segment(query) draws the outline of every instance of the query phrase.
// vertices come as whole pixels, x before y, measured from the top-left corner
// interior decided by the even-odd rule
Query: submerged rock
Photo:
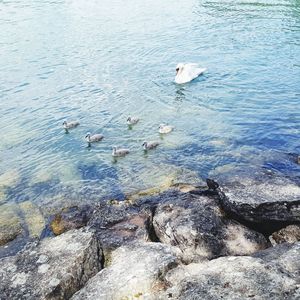
[[[108,299],[112,300],[127,299],[157,299],[155,294],[166,287],[163,279],[166,273],[171,269],[177,266],[178,262],[173,249],[160,243],[149,243],[137,242],[119,248],[112,252],[111,264],[109,267],[102,270],[95,276],[89,280],[85,287],[75,294],[72,298],[74,300],[91,300]]]
[[[273,233],[269,238],[272,244],[274,245],[283,243],[287,242],[288,243],[293,243],[299,241],[300,241],[300,225],[290,225],[278,231]]]
[[[20,209],[25,221],[27,227],[28,233],[30,238],[39,238],[45,226],[45,220],[38,207],[33,204],[33,203],[29,201],[26,201],[19,204]]]
[[[181,252],[184,263],[198,262],[207,259],[212,259],[219,256],[230,255],[248,255],[267,247],[267,242],[263,235],[250,229],[235,221],[228,219],[225,214],[218,205],[217,199],[214,197],[195,195],[188,193],[183,194],[178,192],[170,195],[163,203],[159,204],[155,212],[153,220],[153,224],[155,232],[160,241],[167,244],[178,247]]]
[[[9,242],[13,240],[18,236],[23,233],[23,229],[21,225],[21,220],[18,214],[18,206],[13,204],[5,204],[1,206],[0,213],[0,246],[4,245]]]
[[[262,178],[252,178],[240,177],[239,180],[235,180],[222,185],[221,202],[225,210],[247,221],[257,223],[280,222],[287,222],[291,223],[296,222],[300,222],[300,186],[286,178],[282,177],[269,176],[265,176]]]
[[[156,299],[180,299],[184,300],[201,299],[211,300],[220,299],[248,299],[248,298],[260,300],[261,299],[299,299],[300,293],[300,279],[299,275],[300,267],[300,243],[295,244],[287,244],[261,251],[253,256],[227,257],[219,258],[208,262],[192,264],[185,266],[182,265],[175,269],[170,271],[166,276],[166,283],[172,287]]]
[[[83,229],[70,231],[57,237],[45,239],[38,245],[34,244],[29,245],[26,249],[14,256],[1,259],[0,262],[1,267],[0,272],[0,299],[68,299],[87,282],[88,279],[96,274],[101,268],[101,264],[102,254],[94,233]]]

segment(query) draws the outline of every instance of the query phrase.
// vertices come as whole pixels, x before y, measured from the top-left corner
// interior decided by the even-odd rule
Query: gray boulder
[[[220,256],[233,255],[248,255],[267,247],[268,243],[263,235],[250,229],[235,221],[228,219],[218,204],[217,198],[213,196],[197,195],[177,192],[170,195],[163,203],[159,204],[155,212],[153,220],[153,224],[155,232],[160,241],[179,248],[182,254],[182,258],[185,263],[198,262],[202,260],[215,258]]]
[[[253,178],[241,177],[221,185],[222,186],[220,195],[222,205],[224,209],[247,221],[258,223],[275,222],[300,222],[300,186],[287,178],[271,175],[263,177]]]
[[[171,286],[166,292],[162,293],[158,299],[180,299],[189,300],[200,299],[211,300],[226,299],[231,300],[246,299],[265,300],[269,299],[276,300],[285,300],[299,299],[300,293],[299,277],[300,265],[299,261],[300,249],[300,243],[296,244],[282,245],[259,252],[255,256],[233,257],[224,257],[199,264],[182,265],[175,269],[170,271],[166,276],[166,283]]]
[[[85,229],[70,231],[54,238],[49,238],[45,239],[37,245],[33,244],[28,245],[27,248],[15,256],[1,259],[0,262],[1,267],[0,272],[0,299],[68,299],[87,282],[88,279],[96,274],[101,268],[101,252],[95,234]]]
[[[290,225],[286,227],[279,230],[279,231],[272,233],[272,234],[269,238],[269,239],[273,245],[279,244],[287,242],[288,243],[293,243],[299,241],[300,241],[300,225]]]
[[[101,299],[105,300],[136,299],[157,299],[156,294],[160,291],[165,289],[164,276],[169,270],[177,266],[178,261],[175,255],[174,249],[160,243],[154,243],[136,242],[119,248],[112,252],[111,265],[100,271],[97,275],[90,279],[86,285],[71,298],[74,300],[97,300]]]

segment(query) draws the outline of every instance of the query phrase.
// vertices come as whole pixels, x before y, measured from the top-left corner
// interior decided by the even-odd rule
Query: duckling
[[[135,117],[128,117],[127,122],[128,125],[134,125],[138,123],[139,122],[139,118]]]
[[[173,131],[174,127],[169,125],[164,124],[160,124],[159,129],[159,133],[161,134],[165,134],[169,133]]]
[[[88,132],[85,137],[85,139],[88,143],[88,146],[91,146],[91,143],[99,142],[105,137],[101,134],[97,134],[91,135],[92,134]]]
[[[113,147],[112,150],[113,148],[112,155],[114,157],[121,157],[126,155],[129,154],[130,150],[129,152],[129,149],[121,148],[122,149],[117,149],[117,147]]]
[[[71,121],[69,122],[65,121],[62,123],[64,130],[65,128],[66,133],[68,133],[68,130],[76,127],[81,124],[78,122],[80,121]]]
[[[146,142],[146,140],[142,145],[144,150],[146,151],[149,150],[154,149],[161,143],[154,141]]]

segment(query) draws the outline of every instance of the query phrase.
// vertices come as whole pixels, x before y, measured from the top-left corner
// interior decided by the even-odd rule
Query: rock
[[[177,268],[172,270],[167,274],[165,279],[167,284],[171,286],[168,290],[160,295],[157,299],[182,299],[186,300],[199,299],[211,300],[220,299],[228,300],[237,299],[255,299],[259,300],[266,299],[278,300],[287,299],[299,299],[300,293],[300,279],[299,275],[300,267],[299,257],[300,253],[300,243],[296,244],[282,245],[259,252],[253,256],[227,257],[219,258],[208,262],[192,264],[185,266],[182,265]]]
[[[96,231],[98,240],[100,241],[105,257],[105,265],[109,264],[110,259],[109,259],[111,251],[123,245],[130,243],[135,240],[148,241],[151,239],[150,234],[150,227],[152,214],[150,209],[139,206],[132,206],[122,202],[118,202],[114,204],[102,203],[95,209],[91,218],[87,224]]]
[[[29,201],[27,201],[20,203],[19,206],[24,217],[29,235],[29,237],[34,238],[39,238],[45,226],[45,220],[38,207],[33,204],[33,203]]]
[[[112,252],[112,261],[110,266],[104,269],[95,276],[89,280],[85,287],[75,294],[71,300],[111,299],[109,300],[120,299],[156,299],[155,294],[159,291],[165,288],[163,279],[165,274],[171,269],[177,266],[178,262],[172,248],[160,243],[155,243],[135,242],[135,243],[120,247],[116,250]]]
[[[18,215],[18,208],[16,205],[12,204],[3,204],[5,205],[1,205],[0,216],[0,246],[4,245],[9,242],[13,240],[19,235],[23,233],[23,230],[21,225],[21,221]]]
[[[182,253],[182,258],[185,263],[198,262],[205,259],[210,259],[226,255],[248,255],[267,247],[267,242],[263,235],[250,229],[235,221],[228,219],[218,205],[217,199],[213,196],[195,195],[188,193],[175,192],[164,197],[164,202],[159,204],[154,215],[153,224],[155,232],[160,241],[167,244],[178,247]]]
[[[1,267],[0,272],[0,299],[68,299],[87,282],[87,280],[96,274],[101,268],[101,263],[102,255],[95,234],[85,229],[73,230],[56,237],[45,239],[38,244],[29,244],[26,249],[14,256],[1,259],[0,262]]]
[[[5,187],[10,187],[14,186],[18,183],[20,179],[20,175],[18,171],[16,169],[12,169],[0,175],[0,186]]]
[[[76,206],[72,207],[63,209],[60,213],[56,214],[50,224],[51,229],[55,235],[59,235],[69,230],[73,229],[77,229],[82,227],[86,225],[90,217],[91,213],[91,209],[89,206],[85,206],[79,207]]]
[[[300,186],[297,184],[286,178],[269,175],[270,176],[265,175],[264,177],[254,178],[240,177],[237,181],[236,179],[221,186],[222,186],[220,196],[222,205],[225,210],[226,211],[244,220],[260,224],[273,222],[278,223],[283,222],[287,222],[291,223],[300,221]]]
[[[297,163],[300,164],[300,155],[298,155],[297,159]]]
[[[290,225],[278,231],[273,233],[269,238],[272,244],[274,245],[283,243],[287,242],[288,243],[293,243],[299,241],[300,241],[300,225]]]

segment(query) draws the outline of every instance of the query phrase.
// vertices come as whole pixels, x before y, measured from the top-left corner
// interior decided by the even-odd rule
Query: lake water
[[[227,0],[203,1],[188,0],[176,1],[67,0],[39,1],[28,0],[0,1],[0,126],[1,130],[0,151],[0,203],[32,201],[50,203],[65,198],[83,201],[105,198],[123,199],[125,194],[159,185],[182,172],[202,177],[211,176],[217,179],[222,173],[238,169],[266,168],[293,177],[300,176],[300,167],[295,163],[293,154],[300,153],[300,0],[231,1]],[[208,69],[204,76],[188,84],[178,85],[173,83],[177,62],[197,62]],[[131,149],[130,155],[116,162],[111,159],[111,148],[114,144]],[[88,149],[84,140],[87,131],[104,134],[104,141]],[[157,140],[162,142],[157,150],[144,154],[141,146],[144,140]],[[158,134],[158,124],[165,122],[175,126],[174,132],[162,138]],[[68,134],[63,133],[62,122],[66,120],[80,120],[80,126]],[[130,131],[126,124],[128,115],[140,116],[141,121]]]

